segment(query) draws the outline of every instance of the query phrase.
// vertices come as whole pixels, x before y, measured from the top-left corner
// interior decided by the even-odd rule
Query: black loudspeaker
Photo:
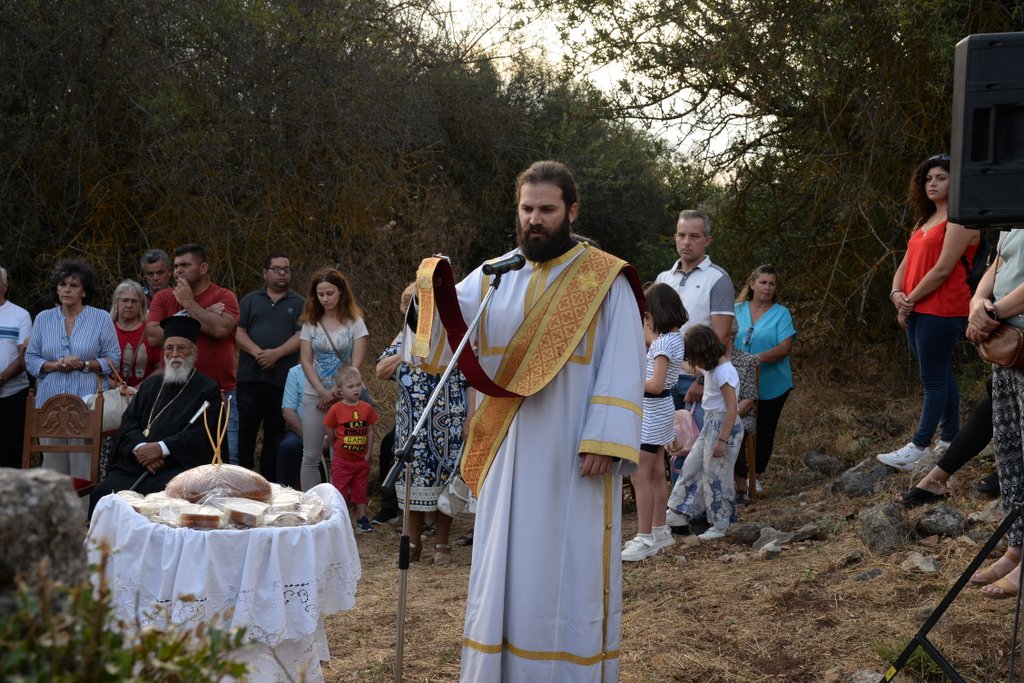
[[[955,48],[951,158],[951,181],[948,205],[949,221],[973,227],[1000,226],[1024,227],[1024,33],[974,34],[960,41]]]

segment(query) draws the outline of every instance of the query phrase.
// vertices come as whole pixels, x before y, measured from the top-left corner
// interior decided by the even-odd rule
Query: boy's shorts
[[[339,491],[347,503],[354,504],[366,504],[368,500],[368,483],[370,468],[370,463],[364,459],[353,460],[335,455],[332,459],[331,468],[331,482]]]

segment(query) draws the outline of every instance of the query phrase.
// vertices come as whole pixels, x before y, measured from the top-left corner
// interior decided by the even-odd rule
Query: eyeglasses
[[[753,326],[750,326],[747,331],[744,340],[743,345],[749,347],[751,343],[754,330]]]
[[[952,159],[949,154],[937,154],[930,157],[927,161],[943,161],[948,162]]]
[[[289,267],[270,266],[268,269],[272,272],[278,274],[290,274],[293,270]]]
[[[121,297],[116,300],[118,303],[125,304],[141,305],[141,301],[137,299],[126,297]]]

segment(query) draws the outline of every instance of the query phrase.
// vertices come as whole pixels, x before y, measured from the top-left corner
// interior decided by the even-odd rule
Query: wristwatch
[[[88,361],[84,361],[83,368],[82,366],[81,372],[87,374],[90,372],[89,367],[89,363],[90,361],[86,360]]]

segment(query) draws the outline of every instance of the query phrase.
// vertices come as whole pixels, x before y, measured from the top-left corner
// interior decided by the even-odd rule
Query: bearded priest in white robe
[[[462,461],[462,474],[479,495],[461,663],[462,682],[605,682],[618,680],[621,615],[621,476],[635,470],[640,442],[645,351],[638,280],[631,266],[573,238],[569,227],[579,211],[578,192],[570,171],[558,162],[537,162],[517,179],[518,244],[528,263],[520,270],[505,273],[483,316],[473,344],[484,373],[525,398],[479,399]],[[420,293],[419,355],[410,337],[407,354],[434,372],[449,353],[440,323],[432,324],[434,296]],[[465,321],[472,319],[492,280],[478,269],[457,285],[458,306]]]

